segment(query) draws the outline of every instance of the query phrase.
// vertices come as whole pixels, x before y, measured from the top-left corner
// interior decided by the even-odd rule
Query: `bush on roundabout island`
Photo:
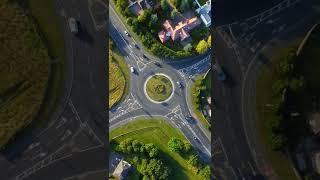
[[[163,75],[155,75],[149,79],[148,80],[146,86],[146,92],[149,97],[150,98],[155,101],[164,101],[169,98],[172,93],[173,89],[171,81],[166,77]]]

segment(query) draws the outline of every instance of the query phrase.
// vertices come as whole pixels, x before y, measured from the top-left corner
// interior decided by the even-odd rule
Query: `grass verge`
[[[26,127],[30,127],[31,122],[37,122],[48,119],[56,107],[57,99],[60,95],[63,72],[64,46],[63,39],[57,16],[54,10],[53,2],[49,1],[44,2],[37,0],[33,0],[23,1],[18,0],[10,2],[4,1],[1,2],[2,12],[0,20],[2,25],[0,29],[2,36],[1,40],[7,45],[0,48],[3,50],[0,62],[1,70],[0,77],[0,100],[4,94],[6,102],[1,101],[0,123],[2,128],[0,135],[0,146],[4,145],[15,136],[19,135],[22,130]],[[58,39],[61,43],[51,43]],[[60,48],[61,51],[52,50]]]
[[[111,131],[109,135],[109,140],[113,140],[117,142],[120,142],[130,137],[131,138],[136,139],[144,143],[151,143],[155,144],[159,148],[162,153],[160,155],[163,160],[167,166],[171,168],[172,172],[170,179],[183,180],[191,179],[194,180],[200,179],[198,176],[193,174],[188,168],[187,160],[183,159],[179,154],[173,152],[168,149],[167,144],[171,137],[176,137],[181,139],[187,141],[183,134],[163,120],[159,119],[140,119],[142,120],[137,120],[120,127],[116,129]],[[125,157],[130,159],[131,157]]]
[[[36,121],[48,120],[56,108],[58,104],[59,97],[61,97],[63,93],[64,87],[63,83],[65,74],[65,54],[64,37],[62,29],[62,25],[59,21],[59,17],[55,9],[55,5],[53,0],[46,1],[38,0],[28,0],[28,9],[36,25],[42,40],[47,48],[50,59],[50,71],[48,83],[45,96],[43,101],[41,105],[41,108],[36,118]]]
[[[124,99],[128,93],[129,89],[129,86],[130,76],[128,67],[123,57],[113,43],[110,43],[109,56],[109,107],[111,107],[118,103],[120,101]]]
[[[279,151],[274,151],[271,147],[272,140],[270,134],[272,131],[272,127],[270,123],[268,123],[278,118],[274,113],[270,113],[270,107],[266,107],[269,105],[276,104],[275,99],[273,95],[271,90],[265,91],[274,85],[273,84],[278,78],[276,72],[277,64],[280,62],[282,53],[288,50],[284,48],[284,50],[275,55],[270,66],[266,67],[259,76],[256,87],[257,89],[256,99],[257,117],[257,133],[264,150],[267,156],[269,162],[276,173],[279,177],[279,179],[283,179],[298,180],[293,170],[291,162],[287,159],[289,158]]]
[[[211,70],[204,80],[204,75],[200,75],[196,77],[194,82],[191,86],[190,96],[191,98],[191,103],[192,109],[197,118],[200,122],[202,124],[208,129],[212,128],[211,127],[211,125],[202,113],[203,107],[208,96],[210,96],[211,88],[211,79],[210,81],[211,74]],[[206,97],[202,99],[201,97]]]

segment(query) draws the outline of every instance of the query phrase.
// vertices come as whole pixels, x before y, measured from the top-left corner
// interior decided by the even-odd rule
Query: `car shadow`
[[[79,39],[89,44],[93,44],[94,43],[94,39],[90,33],[88,31],[86,27],[86,26],[78,24],[78,27],[80,27],[79,33],[75,36],[78,36]]]

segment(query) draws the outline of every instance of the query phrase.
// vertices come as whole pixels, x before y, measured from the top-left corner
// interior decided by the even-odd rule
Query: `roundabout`
[[[157,73],[147,78],[144,84],[144,92],[146,96],[148,99],[149,100],[154,103],[161,103],[169,101],[173,95],[174,89],[173,83],[171,78],[165,74],[161,73]]]

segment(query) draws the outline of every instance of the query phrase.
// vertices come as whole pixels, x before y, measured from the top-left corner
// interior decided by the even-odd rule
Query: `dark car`
[[[140,49],[140,47],[136,44],[134,44],[134,46],[135,48]]]
[[[223,68],[221,67],[217,64],[216,65],[215,63],[214,68],[217,72],[218,75],[217,78],[219,81],[224,82],[226,79],[226,74],[224,72]]]
[[[154,64],[159,67],[161,68],[162,66],[159,62],[155,62]]]

